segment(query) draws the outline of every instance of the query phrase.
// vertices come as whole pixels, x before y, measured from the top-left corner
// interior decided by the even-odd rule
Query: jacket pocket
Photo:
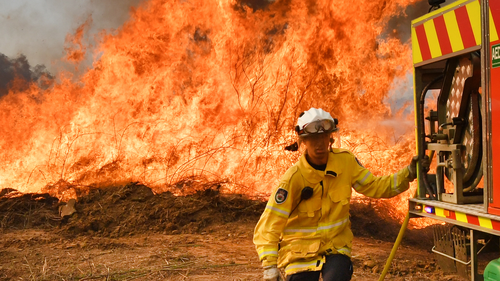
[[[339,189],[330,190],[328,194],[331,200],[332,201],[337,204],[344,206],[349,204],[351,196],[351,188],[349,187],[343,187]]]
[[[300,217],[314,217],[319,214],[320,211],[322,206],[322,201],[320,196],[314,196],[311,198],[306,200],[302,200],[298,206],[299,216]]]
[[[293,242],[292,242],[290,250],[293,256],[297,258],[305,258],[312,257],[316,256],[319,250],[321,243],[320,239],[312,240],[308,239],[304,239],[302,240],[297,240]]]

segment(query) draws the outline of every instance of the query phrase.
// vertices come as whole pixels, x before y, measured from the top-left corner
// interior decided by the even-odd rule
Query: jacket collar
[[[345,166],[345,163],[341,163],[341,158],[337,156],[337,154],[343,152],[343,150],[335,148],[332,148],[329,155],[327,166],[325,172],[326,175],[330,175],[331,176],[336,177],[342,173]]]
[[[323,180],[324,180],[325,176],[336,177],[342,173],[342,168],[341,163],[338,162],[338,157],[335,157],[335,154],[341,152],[337,149],[333,149],[329,154],[327,165],[325,171],[319,171],[313,168],[308,162],[306,158],[306,152],[301,156],[299,160],[298,165],[302,175],[304,176],[306,180],[312,183],[318,183]]]

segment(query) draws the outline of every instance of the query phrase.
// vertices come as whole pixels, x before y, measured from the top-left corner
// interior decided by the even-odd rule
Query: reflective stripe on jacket
[[[360,165],[355,157],[350,151],[342,149],[333,149],[330,153],[325,171],[316,170],[309,165],[304,155],[285,173],[276,189],[272,193],[264,211],[255,229],[253,240],[263,266],[278,264],[279,268],[284,268],[287,275],[299,272],[313,270],[321,270],[325,255],[340,253],[350,256],[351,252],[353,235],[350,228],[349,207],[352,186],[357,192],[373,198],[389,198],[409,189],[408,171],[406,167],[392,175],[377,177]],[[301,200],[301,192],[307,185],[313,189],[313,196],[306,200]]]

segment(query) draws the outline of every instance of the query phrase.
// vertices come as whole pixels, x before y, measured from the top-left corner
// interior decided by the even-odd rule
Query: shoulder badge
[[[288,194],[288,191],[282,188],[279,188],[276,192],[275,197],[275,201],[277,204],[281,204],[285,202],[287,198]]]
[[[358,159],[356,156],[355,159],[359,166],[363,167],[364,168],[365,168]]]

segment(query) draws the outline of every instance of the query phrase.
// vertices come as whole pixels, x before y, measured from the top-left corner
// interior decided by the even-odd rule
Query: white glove
[[[270,266],[264,267],[263,279],[267,281],[278,281],[279,279],[279,271],[276,266],[277,265],[272,265]]]

